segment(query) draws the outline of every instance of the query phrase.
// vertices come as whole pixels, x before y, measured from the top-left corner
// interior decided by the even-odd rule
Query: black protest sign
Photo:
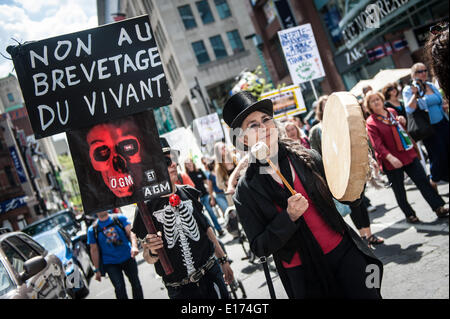
[[[13,60],[35,137],[40,138],[63,132],[90,126],[110,120],[141,112],[150,108],[155,108],[171,104],[171,98],[155,39],[147,16],[130,19],[87,30],[8,48]]]
[[[138,202],[168,194],[172,191],[167,165],[164,159],[152,110],[99,124],[86,128],[66,133],[78,180],[85,213],[93,213]]]

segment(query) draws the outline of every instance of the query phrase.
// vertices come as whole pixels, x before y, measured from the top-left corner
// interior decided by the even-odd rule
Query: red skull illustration
[[[135,172],[136,167],[131,168],[129,164],[137,164],[141,163],[141,156],[140,152],[141,148],[139,140],[137,136],[138,129],[133,122],[128,121],[116,125],[111,123],[95,125],[88,133],[86,139],[89,146],[89,154],[92,166],[96,171],[100,172],[107,187],[118,197],[125,197],[130,196],[134,193],[136,179],[140,174]]]

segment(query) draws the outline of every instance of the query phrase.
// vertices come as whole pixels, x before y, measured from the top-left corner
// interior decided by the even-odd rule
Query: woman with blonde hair
[[[236,154],[235,154],[227,148],[226,144],[222,142],[217,142],[214,147],[215,165],[215,169],[216,181],[218,188],[226,192],[227,192],[230,176],[234,170],[236,166]],[[233,202],[230,196],[227,195],[227,201],[229,206],[233,206]]]
[[[296,140],[300,142],[303,146],[307,148],[311,148],[310,145],[308,138],[303,132],[296,124],[297,123],[293,120],[288,120],[288,121],[284,123],[284,129],[287,136],[288,137],[294,140]]]
[[[420,109],[427,112],[431,126],[432,126],[435,134],[423,139],[430,161],[431,184],[437,192],[437,182],[442,181],[449,182],[448,160],[449,162],[449,123],[448,116],[443,108],[443,98],[438,89],[432,83],[427,81],[428,75],[428,68],[422,63],[415,63],[411,69],[411,75],[412,81],[411,85],[405,87],[403,91],[403,100],[405,104],[406,112],[411,115],[418,109]]]
[[[408,223],[416,223],[420,222],[415,212],[407,200],[406,191],[404,185],[404,173],[405,171],[415,184],[424,198],[439,218],[448,216],[448,208],[444,208],[444,201],[435,191],[430,184],[423,168],[419,161],[417,154],[414,148],[414,142],[409,136],[405,129],[406,119],[398,114],[394,109],[385,107],[383,94],[376,92],[368,92],[365,98],[365,106],[371,114],[366,123],[368,134],[372,145],[375,151],[376,158],[381,168],[386,174],[394,192],[398,204],[405,215]]]

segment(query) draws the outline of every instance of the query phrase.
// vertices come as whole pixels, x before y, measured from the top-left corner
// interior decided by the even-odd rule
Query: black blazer
[[[280,260],[289,261],[295,252],[296,243],[292,241],[298,228],[297,222],[292,222],[286,210],[282,210],[279,214],[271,197],[261,185],[265,181],[258,172],[257,164],[251,163],[245,175],[240,180],[233,198],[240,221],[247,236],[252,250],[259,257],[273,255],[276,266],[283,284],[289,297],[291,297],[291,289]],[[288,151],[288,156],[298,175],[308,195],[321,215],[324,211],[337,215],[344,233],[348,234],[356,246],[363,254],[369,264],[377,264],[380,270],[380,285],[382,276],[383,268],[381,261],[377,258],[354,230],[346,224],[334,205],[329,205],[331,197],[327,199],[322,198],[314,182],[315,177],[312,172],[301,159]],[[321,176],[325,179],[322,159],[318,152],[313,150],[308,150]],[[361,199],[350,204],[359,206]]]

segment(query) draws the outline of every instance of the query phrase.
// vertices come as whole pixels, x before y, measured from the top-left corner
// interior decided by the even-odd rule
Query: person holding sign
[[[252,150],[250,163],[244,177],[240,179],[233,198],[239,218],[248,238],[252,251],[258,256],[273,256],[281,280],[289,298],[352,298],[379,299],[383,266],[361,239],[345,222],[336,209],[332,196],[326,182],[321,156],[315,151],[302,147],[299,142],[280,138],[279,132],[273,118],[273,104],[268,98],[258,101],[248,92],[239,92],[229,99],[224,107],[223,118],[232,130],[232,140],[238,149],[247,150],[262,142],[268,145],[267,160],[257,160]]]
[[[148,234],[138,210],[136,212],[132,230],[143,242],[145,260],[149,263],[154,264],[156,271],[162,278],[170,299],[228,299],[229,295],[225,283],[230,283],[235,279],[228,260],[206,218],[202,213],[203,207],[199,199],[200,193],[195,189],[187,185],[175,185],[178,178],[176,164],[173,160],[170,147],[165,147],[163,150],[167,164],[171,182],[174,190],[173,194],[148,201],[146,203],[158,232],[157,234]],[[165,274],[155,251],[164,247],[173,266],[174,270],[170,275]]]

